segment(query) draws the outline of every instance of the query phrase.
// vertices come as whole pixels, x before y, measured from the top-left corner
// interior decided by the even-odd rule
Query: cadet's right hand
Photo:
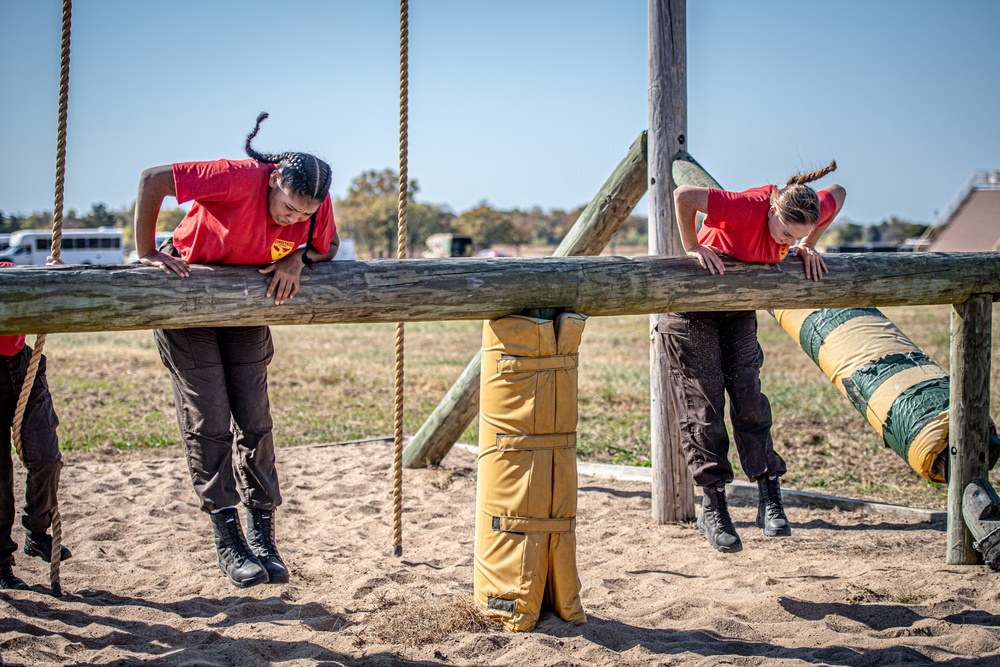
[[[706,245],[698,244],[686,252],[688,256],[697,258],[702,267],[708,269],[713,275],[717,273],[721,275],[724,274],[725,268],[721,259],[714,248]]]
[[[140,263],[144,265],[158,267],[169,275],[172,272],[183,278],[190,276],[190,270],[188,264],[180,258],[169,255],[158,250],[153,250],[139,259]]]

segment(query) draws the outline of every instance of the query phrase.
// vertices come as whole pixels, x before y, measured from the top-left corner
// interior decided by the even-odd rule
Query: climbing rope
[[[58,107],[58,130],[55,192],[51,249],[51,255],[56,261],[60,260],[64,193],[66,142],[67,128],[72,0],[63,0],[60,88]],[[15,410],[12,428],[12,439],[19,459],[24,463],[21,433],[25,409],[36,377],[46,338],[46,334],[39,334],[36,338],[34,347]],[[57,505],[52,509],[51,521],[52,543],[50,559],[50,585],[54,595],[61,596],[60,570],[62,538],[61,516]]]
[[[408,174],[407,170],[408,132],[408,0],[400,0],[400,60],[399,163],[397,254],[398,259],[406,259],[407,225]],[[403,447],[404,349],[404,322],[397,322],[395,333],[394,433],[393,464],[393,556],[399,558],[402,554],[402,469]]]

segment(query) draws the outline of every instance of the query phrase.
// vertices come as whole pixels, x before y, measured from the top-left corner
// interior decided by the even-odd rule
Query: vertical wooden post
[[[988,479],[989,390],[991,356],[992,296],[988,294],[976,294],[963,304],[954,304],[951,316],[951,355],[949,453],[947,552],[947,564],[974,564],[982,561],[972,545],[972,536],[964,523],[962,505],[965,488],[973,479]]]
[[[649,254],[654,255],[684,255],[673,212],[673,191],[675,186],[671,174],[673,156],[686,145],[686,0],[649,0],[649,137],[648,141],[649,213]],[[651,335],[650,361],[651,419],[651,460],[653,472],[652,503],[653,521],[658,524],[693,520],[695,514],[693,488],[681,449],[676,417],[670,404],[665,356],[660,337],[654,330],[658,315],[652,315],[650,323]]]

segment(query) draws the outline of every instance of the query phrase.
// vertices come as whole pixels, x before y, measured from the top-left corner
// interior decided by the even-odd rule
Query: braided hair
[[[814,171],[797,174],[788,179],[784,188],[774,191],[771,198],[771,203],[774,207],[781,221],[786,223],[810,225],[816,224],[819,220],[820,214],[820,204],[818,196],[815,191],[805,184],[819,179],[838,168],[834,159],[827,167]]]
[[[262,122],[269,116],[265,111],[258,115],[254,130],[247,136],[244,148],[247,155],[251,158],[264,163],[276,164],[281,184],[293,194],[320,202],[325,199],[331,186],[332,172],[330,165],[324,161],[308,153],[292,152],[277,154],[260,153],[251,147],[252,141],[258,133]]]

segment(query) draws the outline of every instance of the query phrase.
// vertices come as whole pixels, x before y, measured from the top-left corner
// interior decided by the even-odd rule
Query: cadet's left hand
[[[806,277],[814,281],[818,281],[822,279],[824,273],[829,272],[821,255],[813,246],[806,244],[799,244],[795,249],[796,253],[803,261]]]
[[[294,251],[289,255],[259,270],[263,274],[273,274],[268,287],[267,297],[275,297],[274,305],[282,305],[286,299],[291,299],[298,292],[301,272],[304,265],[300,257],[300,251]]]

